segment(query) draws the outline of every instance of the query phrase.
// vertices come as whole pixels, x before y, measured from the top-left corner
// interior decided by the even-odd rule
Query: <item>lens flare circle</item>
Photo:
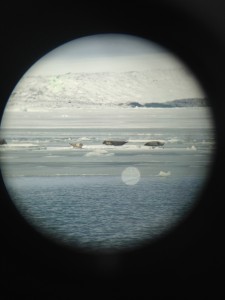
[[[138,169],[139,168],[133,167],[128,167],[124,169],[121,175],[121,178],[124,183],[128,185],[134,185],[138,183],[141,177],[141,175]]]

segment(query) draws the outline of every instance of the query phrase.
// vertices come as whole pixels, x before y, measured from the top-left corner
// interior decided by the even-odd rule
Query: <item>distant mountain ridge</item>
[[[118,107],[161,107],[185,107],[206,106],[204,99],[200,99],[203,95],[197,93],[193,87],[193,78],[179,69],[170,69],[168,70],[156,70],[139,72],[137,71],[132,72],[108,73],[71,73],[54,76],[26,76],[21,80],[12,93],[8,104],[8,108],[16,110],[27,111],[34,110],[69,109],[83,107]]]
[[[205,107],[209,106],[207,100],[204,98],[189,98],[185,99],[178,99],[161,103],[157,102],[153,102],[142,104],[141,104],[138,102],[131,102],[127,104],[127,106],[132,107],[137,107],[156,108],[166,108],[185,107]]]

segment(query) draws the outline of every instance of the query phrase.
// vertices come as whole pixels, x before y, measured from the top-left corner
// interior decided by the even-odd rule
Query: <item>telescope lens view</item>
[[[187,67],[168,50],[148,40],[136,36],[121,34],[98,34],[77,39],[67,43],[50,52],[33,65],[24,75],[13,90],[5,109],[1,123],[0,156],[1,170],[5,184],[11,199],[19,212],[27,222],[42,234],[60,243],[86,250],[116,251],[139,246],[153,241],[177,226],[194,208],[209,176],[215,145],[214,125],[207,97],[198,81]]]

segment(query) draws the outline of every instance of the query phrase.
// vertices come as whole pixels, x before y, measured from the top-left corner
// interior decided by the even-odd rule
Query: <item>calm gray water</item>
[[[201,185],[201,180],[197,177],[172,177],[168,178],[144,177],[135,185],[125,185],[118,176],[65,176],[63,177],[27,177],[13,178],[10,182],[11,187],[10,192],[12,193],[20,211],[27,217],[30,222],[38,227],[47,234],[72,245],[77,242],[81,247],[108,248],[120,248],[134,246],[146,239],[151,239],[166,231],[172,226],[189,210],[193,203],[194,198]]]
[[[187,214],[193,206],[199,191],[204,185],[212,159],[214,144],[213,130],[209,128],[149,128],[123,128],[123,130],[114,128],[89,128],[85,129],[73,128],[44,128],[22,129],[10,128],[1,132],[8,142],[7,146],[1,146],[1,167],[5,182],[13,201],[24,217],[40,231],[57,239],[67,244],[98,249],[119,248],[136,245],[147,239],[151,239],[165,232],[173,226]],[[103,140],[111,138],[129,141],[124,145],[119,147],[102,145]],[[164,140],[165,144],[164,148],[157,148],[153,149],[143,144],[150,140]],[[83,149],[74,149],[68,143],[78,141],[84,144]],[[128,173],[131,167],[136,171],[132,174]]]

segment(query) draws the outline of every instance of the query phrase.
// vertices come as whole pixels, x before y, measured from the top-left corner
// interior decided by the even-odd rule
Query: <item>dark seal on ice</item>
[[[150,146],[155,147],[164,146],[165,143],[160,141],[151,141],[144,144],[146,146]]]
[[[108,145],[120,146],[125,144],[126,143],[128,142],[124,141],[116,141],[107,140],[103,141],[103,144]]]
[[[7,144],[6,140],[2,138],[0,138],[0,145],[4,145]]]

